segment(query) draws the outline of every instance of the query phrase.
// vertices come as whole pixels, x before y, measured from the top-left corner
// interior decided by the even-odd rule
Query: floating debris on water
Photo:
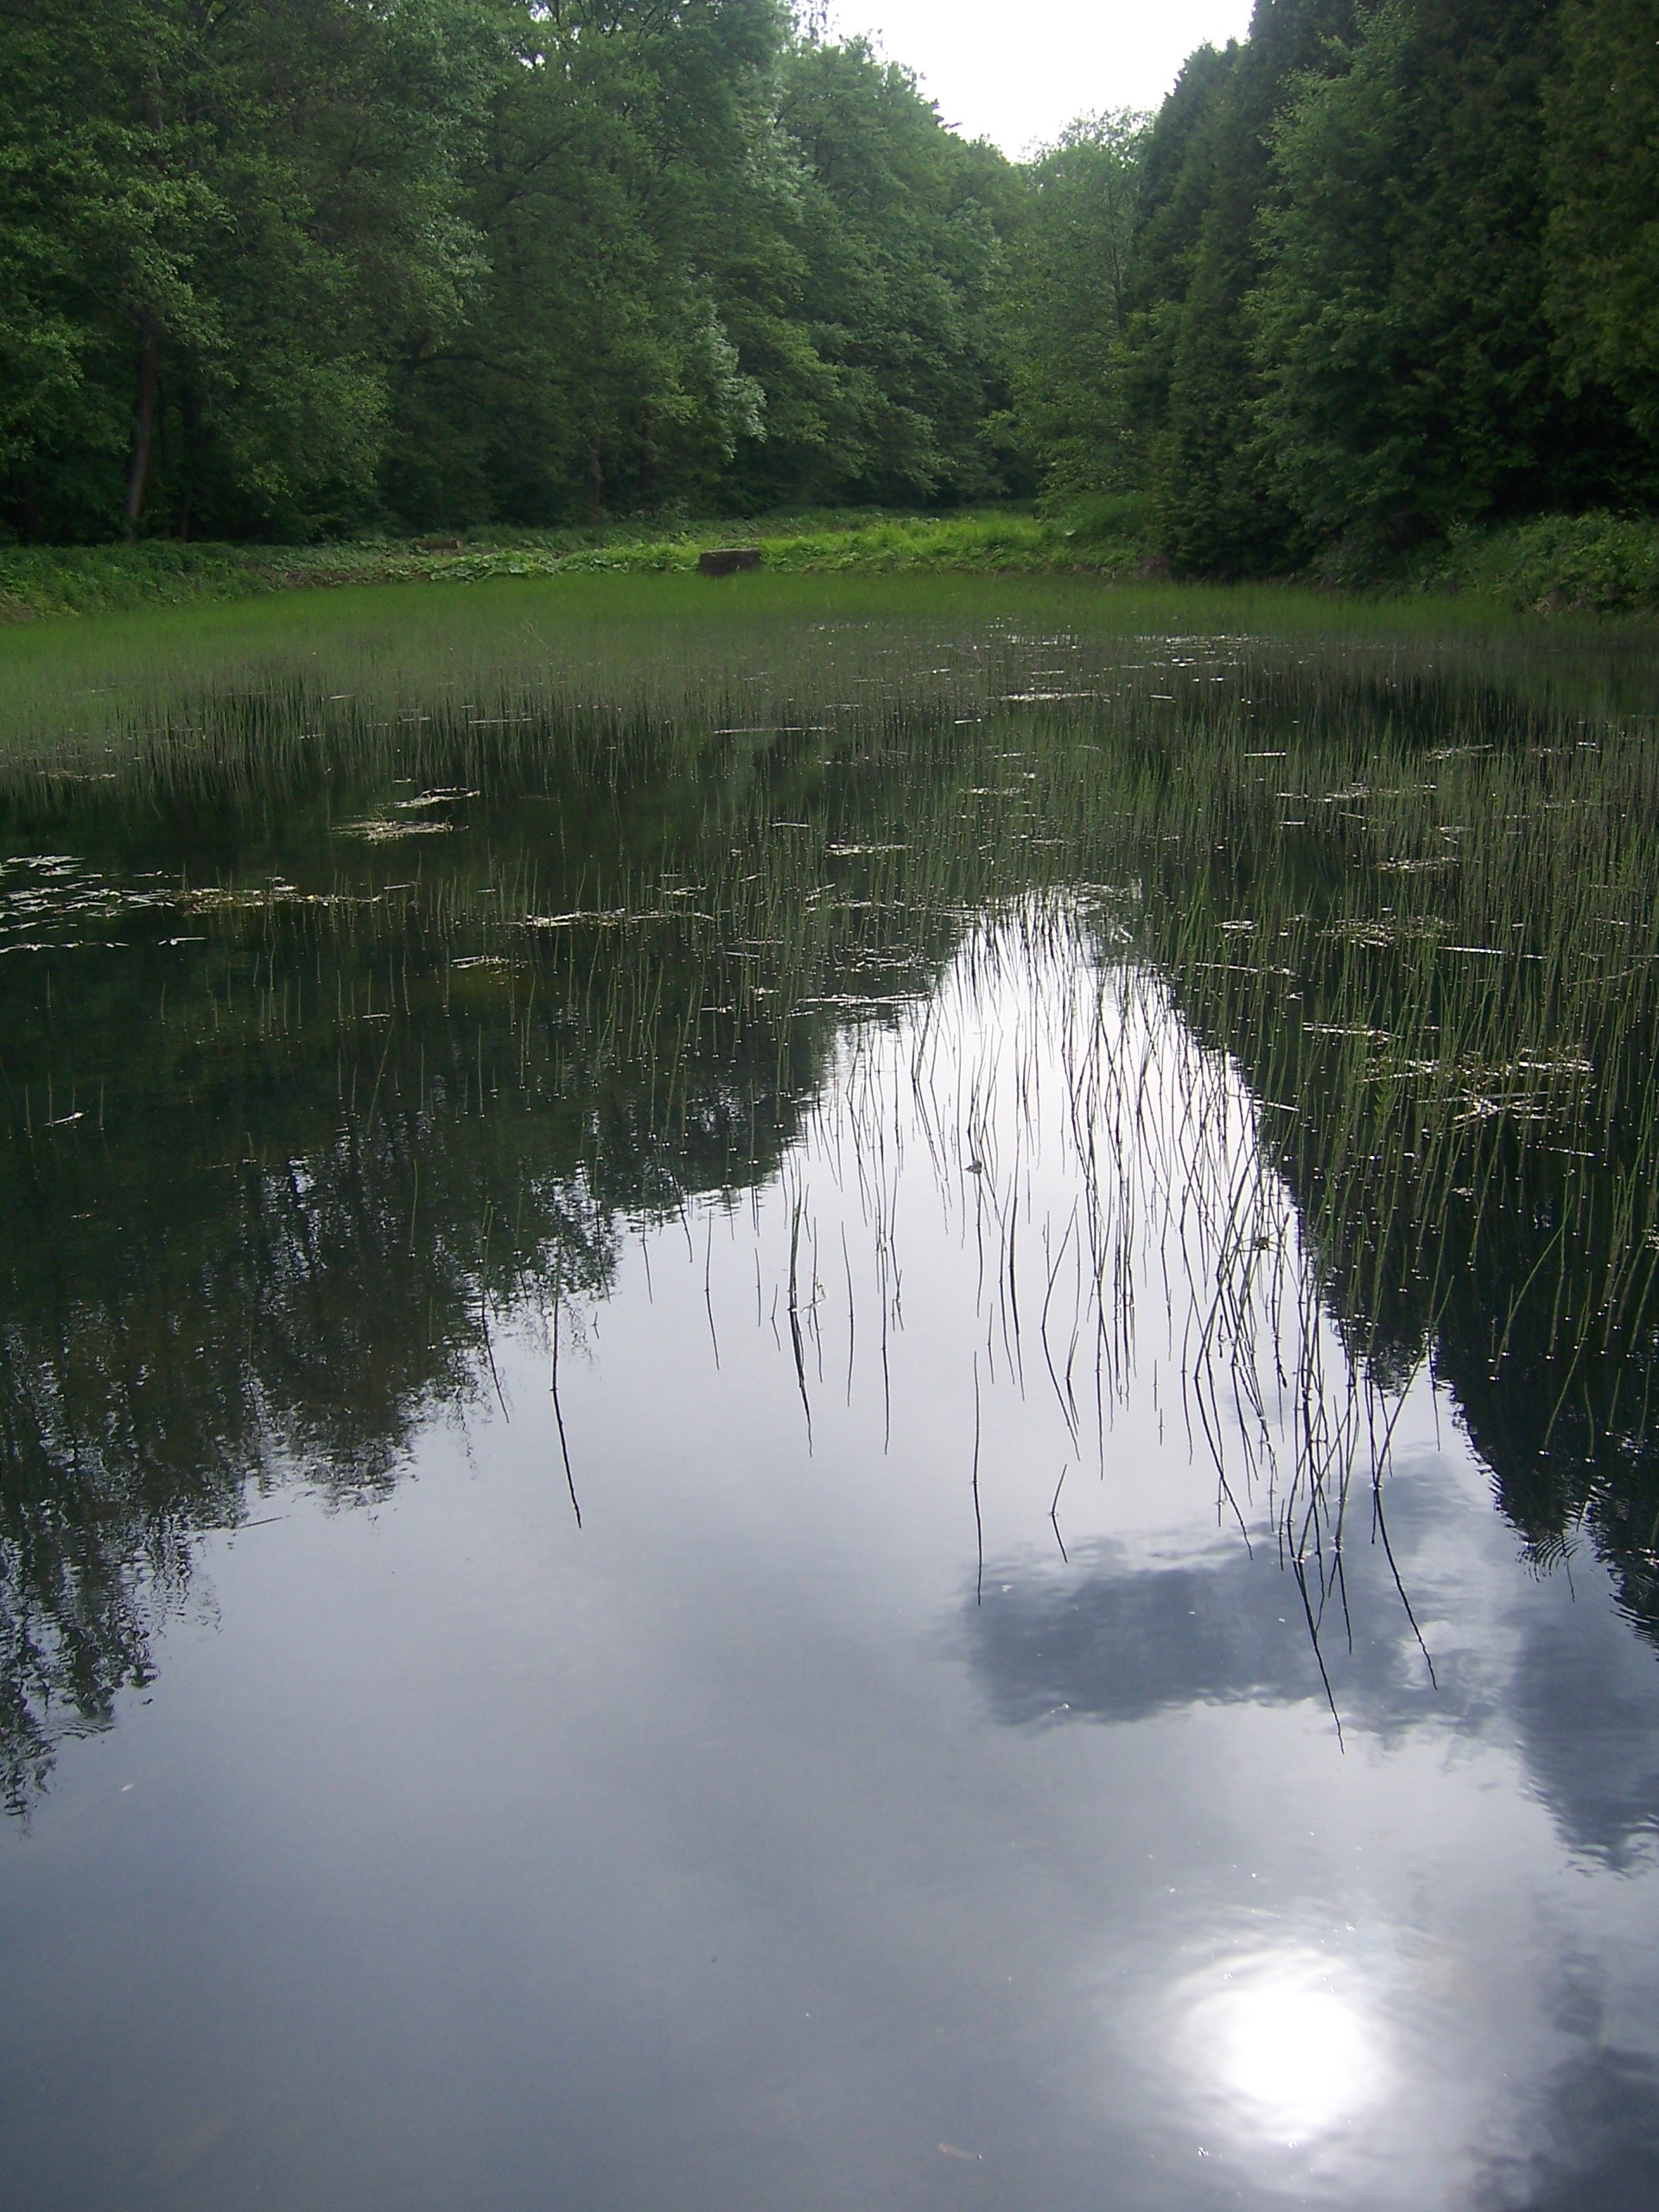
[[[434,820],[401,821],[385,817],[372,817],[334,824],[334,834],[359,839],[366,842],[381,843],[416,836],[450,834],[456,826],[451,823]]]
[[[412,811],[458,803],[480,797],[481,793],[476,789],[464,788],[434,789],[412,798],[393,801],[394,805],[402,811]]]

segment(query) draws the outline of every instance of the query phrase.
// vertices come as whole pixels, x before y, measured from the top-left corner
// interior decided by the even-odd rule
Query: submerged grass
[[[1182,588],[965,575],[819,576],[761,574],[717,580],[677,575],[496,580],[486,588],[437,584],[419,594],[371,587],[122,613],[0,631],[0,778],[23,766],[100,772],[153,747],[181,754],[222,742],[245,713],[261,713],[272,743],[319,721],[363,734],[367,724],[410,715],[542,710],[568,703],[682,720],[742,699],[782,720],[837,696],[837,670],[866,686],[902,668],[911,696],[923,696],[934,676],[930,645],[982,654],[1007,632],[1116,642],[1224,636],[1294,650],[1396,650],[1420,661],[1433,647],[1456,653],[1464,679],[1599,714],[1638,693],[1655,655],[1652,639],[1610,639],[1601,629],[1563,623],[1547,631],[1459,602],[1343,601],[1293,589]]]
[[[497,887],[496,925],[468,911],[464,957],[518,958],[527,938],[671,931],[715,1002],[834,1003],[864,933],[904,942],[916,915],[959,916],[1037,887],[1135,876],[1144,887],[1135,948],[1176,979],[1190,1020],[1242,1058],[1259,1091],[1333,1132],[1316,1207],[1334,1267],[1364,1245],[1388,1177],[1431,1220],[1481,1186],[1499,1141],[1604,1162],[1651,1120],[1638,1039],[1648,1034],[1655,960],[1656,783],[1639,663],[1489,631],[1403,640],[1372,618],[1332,639],[1251,632],[1283,606],[1219,594],[1203,608],[1230,626],[1173,638],[1149,627],[1170,600],[1149,594],[1106,629],[1089,600],[1034,591],[1022,606],[936,585],[889,598],[770,584],[709,620],[693,587],[664,584],[620,621],[602,587],[557,626],[532,627],[527,604],[418,637],[336,601],[334,639],[308,631],[309,669],[281,621],[258,625],[271,653],[262,671],[238,622],[197,648],[188,687],[168,655],[119,687],[88,686],[82,728],[42,743],[60,664],[38,690],[35,746],[14,743],[5,777],[16,805],[77,810],[104,785],[113,813],[165,798],[281,814],[286,788],[306,834],[333,830],[328,865],[303,896],[372,898],[352,851],[429,885],[445,931],[455,795],[558,783],[670,795],[653,855],[633,821],[592,830],[551,898],[534,873]],[[1638,1144],[1623,1207],[1638,1245],[1651,1230],[1649,1162]],[[675,840],[690,837],[696,884],[663,886]],[[848,879],[869,923],[848,923]],[[1625,1303],[1607,1288],[1592,1302],[1608,1316]]]
[[[849,1081],[849,1173],[868,1184],[880,1281],[897,1300],[888,1133],[858,1107],[857,1039],[907,1039],[917,1098],[944,1081],[927,1014],[942,974],[1083,977],[1101,1014],[1065,1032],[1080,1198],[1072,1223],[1026,1224],[969,1071],[960,1085],[989,1228],[985,1358],[1051,1383],[1077,1440],[1102,1429],[1135,1356],[1133,1236],[1156,1202],[1179,1225],[1163,1252],[1193,1432],[1227,1486],[1268,1481],[1311,1617],[1337,1602],[1351,1485],[1376,1484],[1400,1395],[1427,1363],[1449,1378],[1526,1542],[1545,1560],[1589,1517],[1640,1617],[1659,1623],[1659,1491],[1650,1393],[1659,1371],[1659,779],[1653,645],[1296,595],[760,576],[508,582],[474,591],[321,595],[12,632],[0,645],[1,984],[12,1160],[6,1433],[35,1468],[18,1512],[48,1556],[29,1512],[72,1465],[92,1575],[122,1531],[213,1524],[286,1451],[348,1488],[384,1483],[423,1406],[485,1385],[491,1315],[603,1293],[625,1229],[783,1173],[812,1102]],[[803,1212],[782,1313],[810,1335]],[[156,1436],[178,1462],[159,1506]]]

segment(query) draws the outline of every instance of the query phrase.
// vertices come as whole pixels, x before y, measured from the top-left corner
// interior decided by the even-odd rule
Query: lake
[[[39,626],[0,639],[0,2203],[22,2208],[787,2212],[845,2206],[1637,2212],[1659,2158],[1659,654],[1643,636],[1274,596],[752,579],[418,588]]]

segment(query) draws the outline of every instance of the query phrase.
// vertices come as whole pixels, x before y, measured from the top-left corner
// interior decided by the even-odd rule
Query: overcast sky
[[[1249,0],[832,0],[829,19],[844,35],[861,31],[874,34],[888,56],[915,69],[945,122],[969,137],[986,136],[1013,156],[1053,137],[1076,115],[1110,107],[1154,108],[1168,91],[1183,60],[1197,45],[1243,36],[1249,21]]]

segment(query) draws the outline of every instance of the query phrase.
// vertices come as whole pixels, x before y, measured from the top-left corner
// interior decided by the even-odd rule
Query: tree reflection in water
[[[973,1194],[1005,1356],[1054,1396],[1084,1459],[1128,1380],[1154,1247],[1197,1447],[1213,1452],[1224,1495],[1266,1484],[1320,1664],[1332,1622],[1352,1632],[1344,1556],[1382,1501],[1390,1409],[1427,1365],[1457,1402],[1508,1516],[1546,1567],[1587,1528],[1643,1633],[1659,1635],[1659,1473],[1649,1416],[1655,1358],[1651,955],[1594,974],[1506,966],[1500,991],[1462,973],[1538,934],[1537,889],[1505,873],[1496,781],[1554,806],[1566,773],[1533,741],[1555,727],[1491,683],[1313,666],[1222,640],[1177,658],[1249,675],[1251,713],[1198,703],[1178,746],[1149,673],[1056,715],[1007,663],[1001,719],[891,709],[831,734],[748,729],[691,759],[669,723],[562,762],[550,729],[490,759],[388,754],[52,797],[12,794],[1,984],[9,1114],[0,1305],[0,1784],[17,1811],[43,1786],[62,1735],[107,1723],[120,1690],[149,1678],[157,1622],[185,1600],[194,1541],[296,1478],[345,1502],[394,1484],[420,1424],[489,1389],[491,1326],[566,1300],[602,1300],[629,1229],[778,1177],[821,1098],[861,1141],[853,1033],[899,1037],[934,1081],[950,1022],[922,1008],[950,963],[953,990],[1064,988],[1076,1202],[1019,1255],[1012,1164],[981,1131]],[[1227,1611],[1181,1603],[1228,1569],[1185,1567],[1040,1624],[1046,1674],[1021,1673],[1029,1621],[988,1613],[988,1666],[1011,1718],[1060,1688],[1084,1708],[1098,1678],[1125,1699],[1164,1609],[1198,1621],[1177,1668],[1192,1696],[1271,1695],[1284,1651],[1255,1654]],[[1455,888],[1376,813],[1448,727],[1490,730],[1498,757],[1436,770],[1484,800]],[[1656,772],[1620,754],[1551,865],[1584,871],[1585,897],[1654,912],[1634,846],[1616,864],[1596,822],[1646,818]],[[1628,1835],[1648,1821],[1646,1785],[1586,1833]],[[1319,783],[1319,821],[1286,815],[1287,793]],[[1021,1052],[1018,1016],[993,1052]]]

